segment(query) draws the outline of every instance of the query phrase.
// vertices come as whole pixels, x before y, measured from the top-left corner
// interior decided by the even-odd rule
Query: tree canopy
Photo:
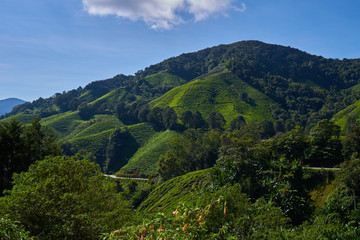
[[[10,218],[19,220],[26,229],[30,231],[31,235],[36,236],[40,239],[96,239],[100,233],[112,230],[115,227],[131,221],[131,213],[130,206],[123,196],[116,192],[116,185],[104,177],[98,165],[86,159],[82,159],[78,156],[70,157],[59,157],[48,157],[31,165],[28,171],[19,174],[15,174],[13,180],[14,187],[6,192],[6,196],[1,199],[0,204],[0,213],[4,214],[8,214]]]

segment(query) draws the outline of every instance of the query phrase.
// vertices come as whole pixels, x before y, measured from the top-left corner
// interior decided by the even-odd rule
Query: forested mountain
[[[159,155],[164,154],[168,148],[165,142],[155,150],[144,139],[152,140],[159,132],[165,129],[176,131],[191,128],[233,128],[242,122],[258,124],[264,131],[266,135],[289,131],[296,126],[304,127],[307,132],[321,119],[330,119],[340,111],[355,103],[360,97],[357,85],[360,81],[360,59],[327,59],[319,56],[315,56],[293,48],[269,44],[257,41],[243,41],[232,44],[218,46],[168,59],[139,71],[133,76],[118,75],[110,79],[93,82],[82,88],[55,94],[50,98],[37,100],[18,106],[3,118],[15,118],[29,123],[37,114],[42,118],[42,123],[53,128],[62,141],[64,152],[71,155],[83,149],[93,154],[99,164],[108,171],[113,172],[124,166],[128,170],[149,174],[155,172],[157,161],[140,166],[136,162],[141,155],[143,159],[159,159]],[[125,158],[115,156],[105,150],[111,148],[109,139],[116,129],[126,126],[135,144],[127,146],[128,140],[122,143],[124,149],[130,151]],[[106,156],[111,156],[121,162],[115,164]],[[142,129],[152,129],[150,133]]]
[[[245,41],[227,45],[222,45],[168,59],[139,71],[133,76],[118,75],[110,79],[92,82],[86,86],[17,106],[0,120],[0,165],[0,186],[6,196],[0,197],[0,214],[6,216],[0,219],[0,234],[10,229],[15,239],[29,239],[31,234],[40,239],[97,239],[101,233],[101,239],[353,239],[359,238],[360,213],[357,206],[360,199],[360,59],[327,59],[292,48],[255,41]],[[145,177],[149,180],[137,179],[104,179],[102,172],[131,177]]]
[[[0,116],[3,115],[12,111],[12,108],[18,105],[25,103],[26,101],[20,99],[14,98],[8,98],[6,99],[0,100]]]

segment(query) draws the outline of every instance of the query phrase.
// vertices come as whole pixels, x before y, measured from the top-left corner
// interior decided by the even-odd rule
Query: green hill
[[[228,123],[239,115],[250,121],[259,122],[268,119],[272,119],[270,106],[276,103],[269,98],[240,79],[230,72],[225,71],[223,72],[208,76],[204,78],[198,79],[186,84],[173,89],[150,103],[151,107],[159,107],[163,108],[169,106],[175,109],[178,114],[182,113],[187,110],[192,111],[199,111],[204,117],[209,115],[212,112],[220,112]]]
[[[187,82],[187,81],[175,75],[167,73],[160,72],[160,73],[155,74],[147,76],[143,79],[147,82],[153,87],[171,88],[182,85],[183,84]]]
[[[157,166],[158,162],[160,156],[166,153],[169,149],[168,142],[174,137],[178,136],[180,134],[174,131],[167,130],[167,131],[155,133],[143,146],[139,148],[132,158],[129,160],[128,164],[124,166],[118,174],[121,175],[122,171],[128,172],[132,172],[136,171],[140,174],[144,174],[147,175],[156,173]]]
[[[139,211],[152,212],[165,212],[169,213],[175,210],[179,203],[194,202],[204,190],[204,188],[211,182],[210,180],[209,173],[210,169],[207,169],[189,173],[169,180],[160,185],[153,190],[148,197],[138,208]]]
[[[341,129],[345,129],[347,121],[347,118],[350,116],[354,116],[358,121],[360,118],[360,99],[353,104],[342,110],[335,115],[334,115],[333,119],[335,123],[341,127]]]
[[[179,116],[186,111],[194,112],[199,111],[205,120],[211,112],[221,113],[227,122],[226,129],[232,120],[241,116],[248,122],[272,124],[276,132],[285,132],[298,125],[309,129],[322,119],[335,119],[343,128],[348,114],[358,114],[356,101],[360,99],[359,89],[360,79],[360,59],[351,59],[337,60],[312,55],[294,48],[254,41],[243,41],[231,44],[212,47],[170,58],[139,71],[133,76],[117,75],[112,78],[93,82],[85,86],[67,92],[55,93],[51,98],[43,98],[15,107],[12,112],[1,118],[5,120],[16,118],[26,123],[38,115],[42,118],[42,123],[52,128],[62,141],[65,150],[71,153],[84,150],[95,154],[99,163],[104,162],[106,149],[109,137],[116,128],[127,128],[139,147],[138,152],[133,155],[123,170],[130,171],[139,171],[146,174],[155,172],[158,157],[165,152],[167,142],[175,133],[171,131],[165,131],[164,114],[161,109],[172,107],[178,116],[175,124],[168,124],[168,129],[184,130],[185,126],[174,126],[181,123]],[[157,112],[152,112],[155,108]]]

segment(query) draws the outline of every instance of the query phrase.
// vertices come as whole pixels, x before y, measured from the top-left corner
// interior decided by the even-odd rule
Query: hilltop
[[[11,112],[13,107],[14,107],[21,104],[25,103],[26,101],[16,98],[9,98],[1,100],[0,101],[0,116]]]

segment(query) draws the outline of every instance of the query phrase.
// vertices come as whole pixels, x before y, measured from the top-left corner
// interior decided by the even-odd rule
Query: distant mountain
[[[10,112],[12,111],[12,108],[18,105],[25,103],[26,101],[16,98],[9,98],[1,100],[0,101],[0,116]]]

